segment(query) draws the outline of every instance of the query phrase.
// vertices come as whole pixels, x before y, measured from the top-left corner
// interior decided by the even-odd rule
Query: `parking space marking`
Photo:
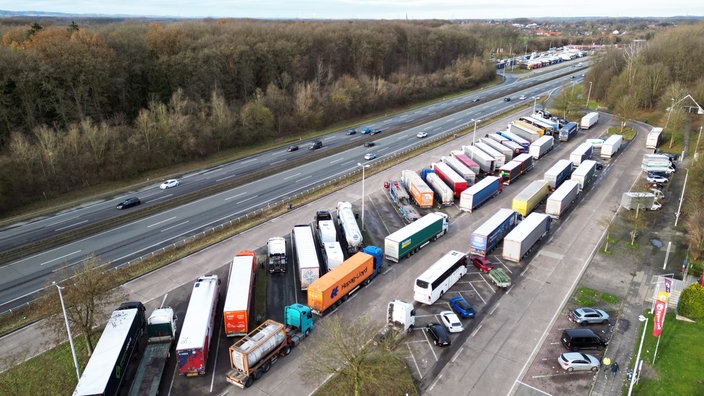
[[[417,371],[420,378],[421,379],[423,378],[423,374],[421,371],[419,366],[418,365],[417,361],[414,356],[413,352],[408,344],[409,343],[406,343],[407,349],[408,347],[409,352]]]
[[[470,337],[474,337],[482,327],[482,324],[479,324],[475,330],[471,333]]]
[[[441,374],[436,378],[435,382],[434,380],[433,382],[428,390],[430,392],[441,378],[442,378],[442,374]]]
[[[428,339],[427,332],[424,331],[423,333],[426,340],[429,345],[430,343],[430,348],[433,355],[437,363],[438,359],[439,360],[436,353],[434,352],[433,343]]]
[[[516,381],[516,382],[525,386],[536,391],[541,393],[545,395],[552,396],[552,395],[548,393],[534,387],[521,381]]]

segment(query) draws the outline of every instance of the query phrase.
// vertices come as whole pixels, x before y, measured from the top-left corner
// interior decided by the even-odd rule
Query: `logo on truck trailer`
[[[368,268],[364,268],[364,269],[360,271],[353,277],[341,285],[334,287],[331,291],[330,298],[332,299],[336,298],[339,292],[340,286],[344,290],[351,286],[354,286],[357,282],[357,280],[361,278],[366,279],[366,273],[368,272]]]

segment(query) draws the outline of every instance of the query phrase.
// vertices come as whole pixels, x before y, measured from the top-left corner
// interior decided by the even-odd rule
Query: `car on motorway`
[[[366,141],[368,142],[364,142],[363,146],[366,147],[373,147],[375,146],[375,142],[371,141]]]
[[[491,261],[486,258],[481,256],[471,256],[471,260],[472,264],[480,270],[485,273],[487,273],[493,269],[494,269],[494,264],[490,262]]]
[[[290,145],[287,149],[288,153],[289,152],[297,151],[299,148],[299,146],[297,145]]]
[[[381,129],[373,129],[370,133],[370,135],[374,135],[382,132]]]
[[[426,325],[426,330],[429,335],[432,339],[435,344],[439,346],[447,346],[451,345],[451,340],[449,334],[443,325],[439,323],[435,322],[431,322]]]
[[[651,177],[649,176],[645,178],[648,183],[658,183],[662,184],[670,182],[668,181],[670,180],[666,177],[662,176],[655,176]]]
[[[365,154],[364,157],[365,160],[372,160],[376,158],[376,154],[370,152]]]
[[[357,133],[356,129],[349,129],[346,133],[346,135],[355,135]]]
[[[450,299],[450,306],[457,314],[463,318],[474,318],[476,315],[476,310],[461,296],[457,296],[459,297],[454,297]]]
[[[312,142],[310,146],[309,145],[309,150],[315,150],[321,148],[323,145],[322,141],[318,141],[320,140]]]
[[[557,360],[561,368],[569,372],[576,371],[590,371],[594,372],[598,371],[600,365],[598,359],[594,356],[578,352],[567,352],[560,355]]]
[[[525,100],[527,97],[525,95],[521,95],[519,98],[519,100]]]
[[[160,184],[160,189],[162,189],[163,190],[179,186],[180,185],[180,181],[176,179],[169,179]]]
[[[363,134],[371,134],[372,130],[371,128],[367,127],[362,129],[361,129],[360,133]]]
[[[442,322],[450,333],[454,333],[463,332],[464,328],[458,316],[454,312],[450,311],[441,311],[440,316]]]
[[[422,132],[418,132],[416,135],[417,138],[424,138],[428,136],[429,135],[425,132],[421,131]]]
[[[140,199],[136,197],[130,197],[119,203],[116,207],[119,210],[129,208],[135,206],[142,204],[141,203]]]
[[[475,98],[471,101],[475,103],[481,101],[481,98]]]
[[[573,322],[579,324],[583,325],[592,324],[604,324],[608,323],[610,317],[606,312],[600,309],[591,308],[587,307],[581,307],[570,311],[568,314],[568,319]]]
[[[505,97],[503,100],[506,102],[510,102],[511,100],[511,98],[509,97]]]

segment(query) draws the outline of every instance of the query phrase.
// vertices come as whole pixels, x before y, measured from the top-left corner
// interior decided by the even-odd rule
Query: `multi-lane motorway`
[[[378,119],[363,125],[384,131],[375,136],[376,147],[370,148],[362,147],[361,143],[341,152],[333,150],[364,138],[360,134],[349,136],[340,131],[321,137],[324,145],[317,153],[329,151],[331,155],[234,188],[76,241],[5,264],[0,269],[0,312],[18,306],[55,279],[57,271],[84,262],[89,255],[95,255],[115,266],[120,265],[216,226],[288,198],[315,186],[357,170],[366,152],[372,151],[377,154],[377,162],[393,156],[423,142],[414,136],[421,130],[427,132],[430,138],[468,126],[475,119],[485,118],[523,103],[517,97],[524,95],[531,101],[539,95],[543,101],[549,93],[567,82],[577,83],[581,79],[563,75],[568,71],[573,71],[572,75],[580,75],[581,71],[563,68],[519,80],[513,80],[499,86],[442,101],[406,112]],[[54,214],[7,226],[0,231],[0,252],[9,249],[79,228],[91,223],[120,215],[114,206],[126,196],[137,195],[147,206],[166,201],[173,197],[237,178],[263,168],[280,166],[283,162],[312,155],[303,144],[300,151],[288,152],[282,148],[261,153],[221,166],[184,175],[181,186],[167,190],[160,190],[157,183],[148,187],[118,195],[112,199],[96,201]],[[431,121],[419,124],[421,120],[437,117],[438,114],[448,114]],[[503,101],[504,96],[512,96],[512,102]],[[410,129],[403,129],[408,124],[418,125]],[[477,96],[483,99],[471,105]]]

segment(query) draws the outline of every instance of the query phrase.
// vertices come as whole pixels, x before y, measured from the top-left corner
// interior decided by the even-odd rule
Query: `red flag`
[[[666,311],[666,303],[662,301],[658,300],[655,305],[654,320],[653,337],[659,337],[661,334],[664,320]]]

